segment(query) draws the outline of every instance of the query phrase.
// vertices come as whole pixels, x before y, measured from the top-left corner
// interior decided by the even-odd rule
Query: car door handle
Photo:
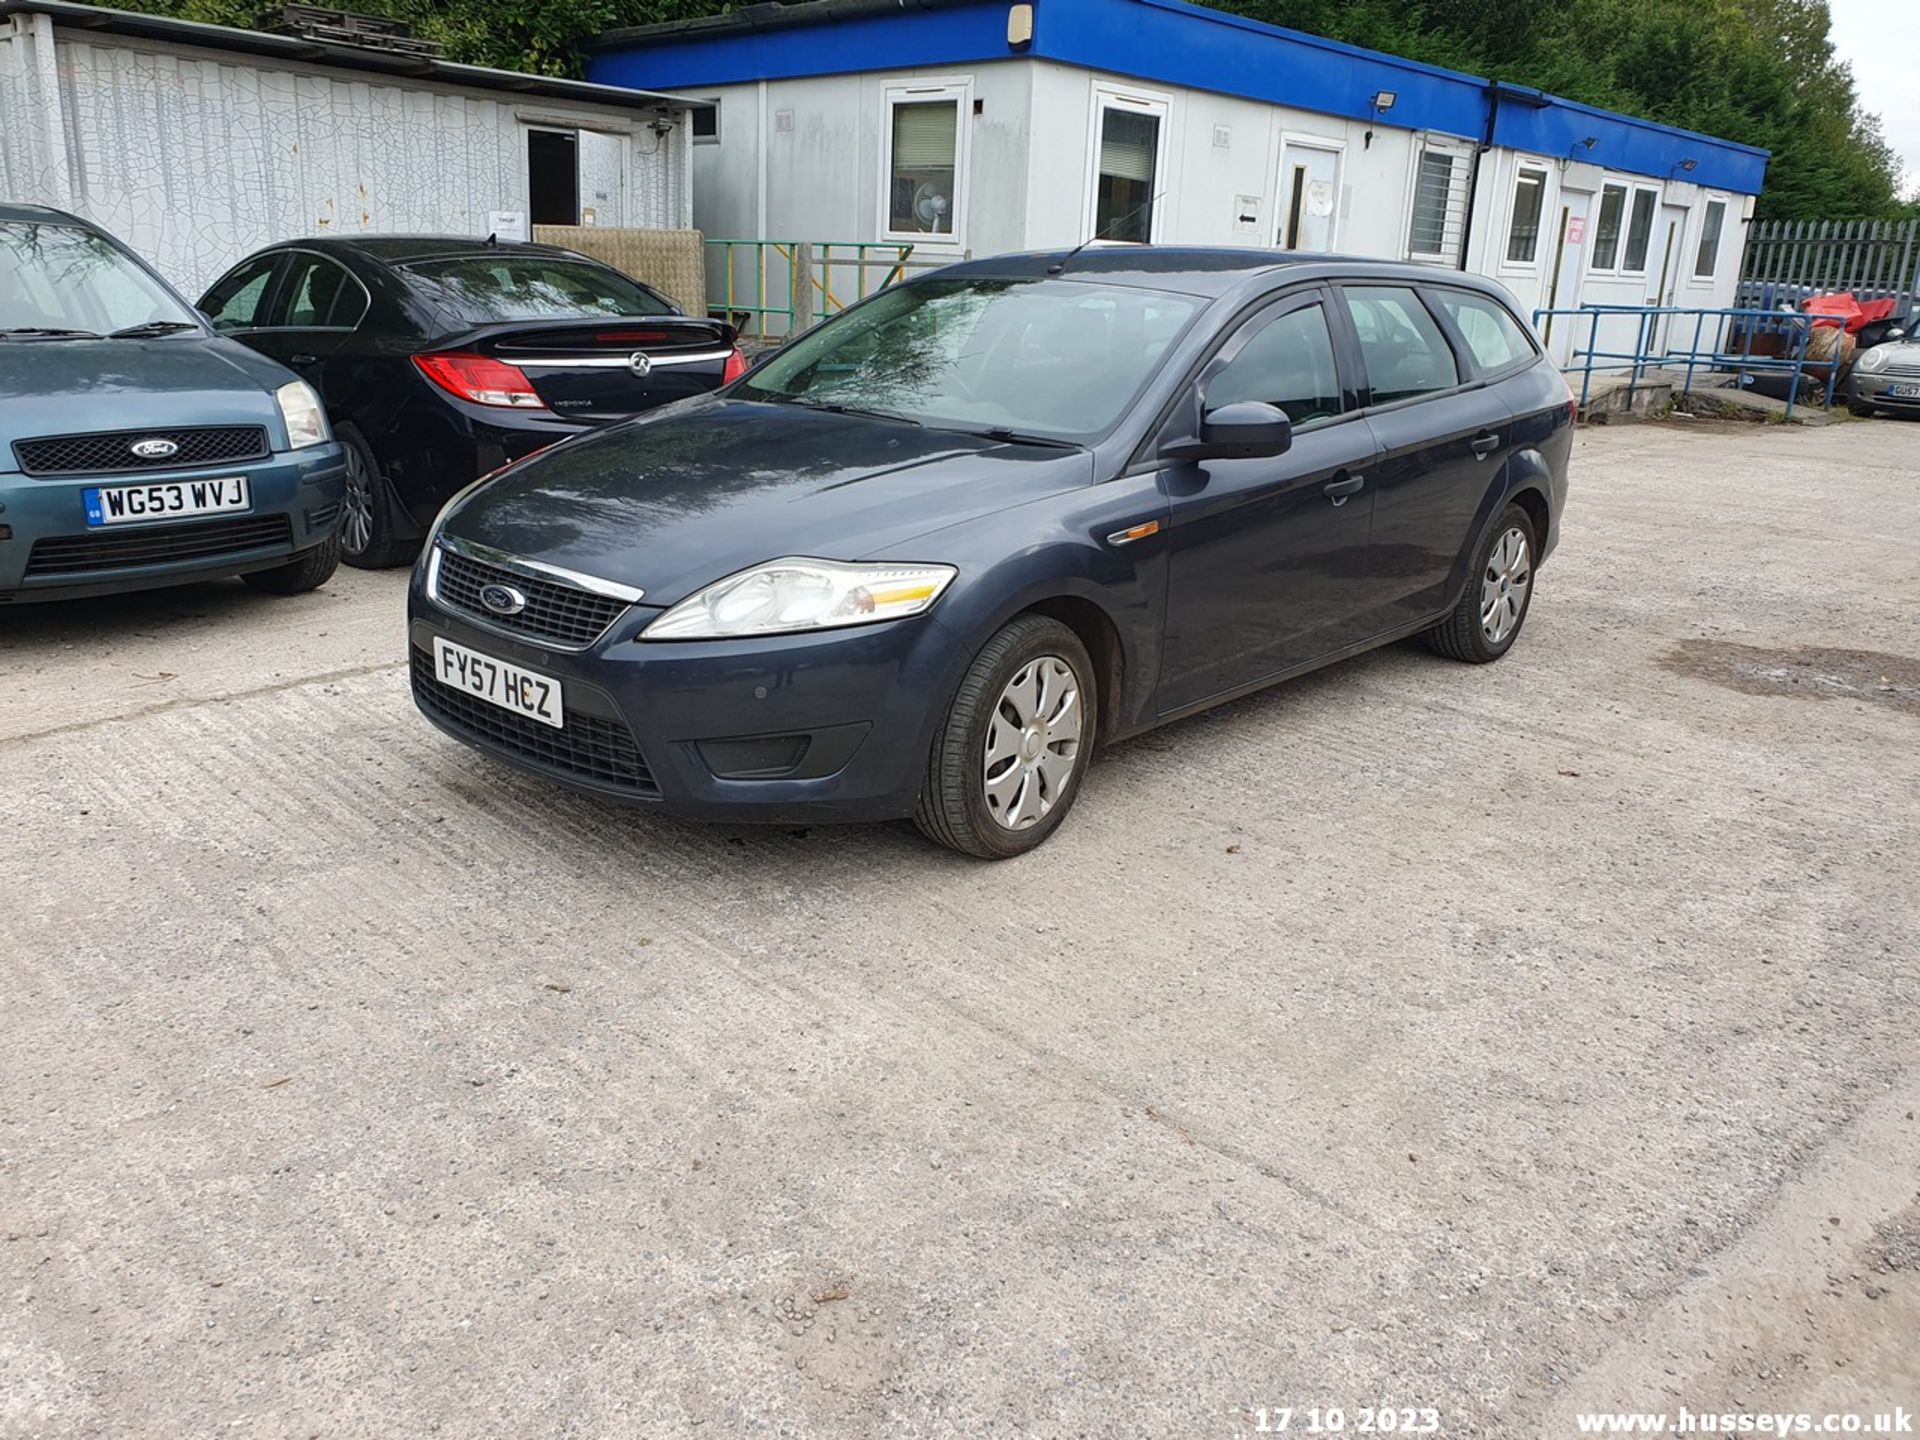
[[[1362,489],[1365,482],[1364,476],[1343,474],[1323,486],[1323,494],[1329,497],[1335,507],[1343,505],[1349,497]]]
[[[305,365],[317,363],[318,357],[311,354],[295,354],[288,357],[291,365]]]
[[[1499,437],[1490,433],[1483,432],[1470,442],[1470,447],[1476,458],[1484,459],[1499,448],[1501,443]]]

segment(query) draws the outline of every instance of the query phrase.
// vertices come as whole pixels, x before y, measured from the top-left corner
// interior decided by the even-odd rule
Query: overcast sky
[[[1920,0],[1830,0],[1833,42],[1838,56],[1851,65],[1864,107],[1882,116],[1886,137],[1906,165],[1904,187],[1909,196],[1920,191]]]

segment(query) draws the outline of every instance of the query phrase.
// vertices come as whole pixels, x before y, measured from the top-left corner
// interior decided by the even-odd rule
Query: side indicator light
[[[1116,546],[1131,543],[1158,533],[1162,527],[1160,520],[1152,520],[1110,534],[1106,537],[1108,543]]]

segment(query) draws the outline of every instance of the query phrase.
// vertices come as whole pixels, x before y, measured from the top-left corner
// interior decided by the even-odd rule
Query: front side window
[[[1109,105],[1102,109],[1095,181],[1094,238],[1127,243],[1150,243],[1153,237],[1158,162],[1162,120],[1156,111]]]
[[[1201,301],[1184,295],[1057,279],[1028,280],[978,278],[921,280],[894,286],[795,339],[741,382],[733,393],[747,400],[877,411],[937,428],[1046,437],[1078,442],[1106,433],[1119,419],[1199,310]]]
[[[1627,230],[1623,270],[1632,273],[1641,273],[1647,270],[1648,253],[1658,199],[1656,191],[1635,188]]]
[[[227,331],[250,329],[266,323],[262,310],[273,276],[283,257],[278,253],[247,260],[218,281],[201,300],[201,308],[218,330]]]
[[[1612,271],[1617,267],[1627,192],[1625,186],[1607,183],[1603,188],[1594,242],[1592,268],[1598,271]]]
[[[359,322],[367,309],[367,293],[358,281],[338,263],[319,255],[301,253],[292,258],[286,283],[281,288],[282,299],[274,308],[279,312],[270,323],[286,328],[352,330]]]
[[[1486,297],[1453,290],[1439,291],[1439,301],[1454,323],[1481,374],[1489,374],[1504,370],[1532,358],[1537,352],[1516,319],[1501,305]]]
[[[183,330],[203,333],[199,324],[163,286],[104,236],[85,228],[55,223],[0,222],[0,333],[64,331],[96,336],[134,327],[178,324]]]
[[[1694,268],[1695,278],[1708,279],[1716,274],[1727,205],[1723,200],[1709,200],[1705,206],[1702,231]]]
[[[889,97],[889,144],[886,230],[891,235],[952,237],[957,233],[958,179],[962,95],[958,92],[897,92]]]
[[[424,295],[464,325],[539,319],[622,317],[671,313],[671,307],[657,295],[618,272],[587,261],[540,255],[517,255],[504,250],[499,254],[417,262],[400,268]]]
[[[1537,259],[1548,174],[1545,170],[1523,166],[1518,170],[1514,195],[1513,210],[1506,255],[1507,263],[1531,265]]]
[[[1295,429],[1303,429],[1339,415],[1342,401],[1331,335],[1323,305],[1312,303],[1284,314],[1263,325],[1207,384],[1204,403],[1209,410],[1248,400],[1273,404],[1286,412]]]
[[[1457,362],[1436,321],[1414,291],[1403,287],[1353,286],[1342,291],[1360,342],[1373,404],[1386,404],[1455,387],[1459,382]]]

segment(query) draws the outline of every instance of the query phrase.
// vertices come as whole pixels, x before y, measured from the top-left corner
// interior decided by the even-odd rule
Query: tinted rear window
[[[580,317],[653,315],[671,313],[670,307],[639,284],[610,269],[583,261],[503,253],[499,256],[473,256],[417,262],[401,268],[422,292],[468,324]]]

